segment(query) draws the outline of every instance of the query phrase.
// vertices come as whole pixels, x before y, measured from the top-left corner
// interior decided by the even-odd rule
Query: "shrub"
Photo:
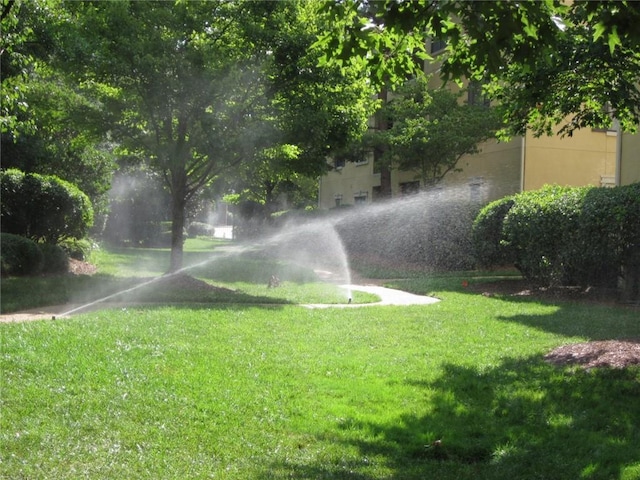
[[[50,243],[56,243],[61,238],[68,236],[80,238],[86,235],[93,222],[93,210],[89,198],[74,185],[55,176],[46,176],[33,173],[25,174],[18,170],[10,169],[0,173],[2,232],[25,236],[33,240],[43,240]]]
[[[576,270],[576,236],[582,204],[585,196],[592,187],[575,188],[571,187],[546,186],[539,190],[523,192],[515,196],[515,203],[505,216],[503,228],[505,245],[513,252],[516,267],[520,270],[524,277],[534,282],[550,286],[574,283]]]
[[[69,257],[74,259],[83,261],[89,258],[91,253],[92,247],[91,241],[87,239],[81,239],[73,238],[69,237],[61,240],[58,244],[66,253]]]
[[[47,273],[67,273],[69,266],[69,258],[65,250],[58,245],[45,243],[38,245],[43,256],[43,265],[42,272]]]
[[[2,246],[0,257],[1,257],[1,271],[2,275],[31,275],[39,273],[42,269],[43,265],[43,255],[37,244],[31,240],[21,236],[7,233],[2,233],[0,236],[0,242]]]
[[[581,242],[578,250],[582,275],[585,282],[614,286],[620,277],[623,282],[623,296],[628,299],[638,298],[640,278],[640,183],[620,187],[591,189],[585,199],[580,222],[580,232]]]
[[[500,266],[514,263],[514,256],[513,252],[503,241],[503,226],[504,218],[513,206],[515,202],[514,197],[508,196],[490,203],[481,210],[473,223],[472,236],[472,241],[475,260],[477,265],[484,268],[490,268],[496,266]]]
[[[400,201],[370,207],[373,214],[368,214],[367,207],[355,207],[341,211],[346,213],[343,219],[336,223],[336,228],[351,258],[359,258],[368,263],[380,266],[428,271],[447,271],[466,270],[473,267],[474,261],[472,254],[471,228],[478,211],[477,206],[453,194],[436,191],[419,194]]]
[[[535,283],[549,285],[560,284],[589,285],[613,287],[621,280],[623,298],[636,301],[640,296],[640,183],[613,188],[547,186],[540,190],[524,192],[486,205],[474,222],[474,243],[476,255],[482,265],[500,264],[503,258],[511,259],[524,276]]]

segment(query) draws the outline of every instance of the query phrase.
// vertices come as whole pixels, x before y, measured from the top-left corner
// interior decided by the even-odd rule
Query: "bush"
[[[594,284],[603,283],[613,286],[620,277],[623,284],[623,297],[629,300],[639,298],[640,278],[640,183],[610,189],[606,188],[592,189],[586,196],[580,221],[580,234],[582,241],[578,249],[584,280]]]
[[[384,268],[394,268],[413,269],[417,271],[456,271],[471,269],[474,263],[472,255],[471,230],[474,219],[479,211],[476,205],[458,197],[453,191],[451,196],[444,192],[437,191],[417,194],[403,200],[366,207],[356,207],[335,211],[336,215],[344,214],[344,218],[336,223],[336,228],[348,252],[350,258],[357,258],[366,263]]]
[[[576,236],[582,204],[585,196],[591,187],[571,188],[573,187],[546,186],[539,190],[523,192],[515,196],[515,203],[505,216],[503,228],[505,245],[513,251],[516,266],[526,278],[533,282],[549,286],[555,285],[572,284],[576,282]]]
[[[492,202],[486,206],[480,211],[473,224],[472,235],[472,241],[475,259],[477,265],[483,268],[490,268],[496,266],[501,266],[514,263],[514,256],[513,252],[503,241],[503,226],[504,218],[513,206],[515,202],[514,197],[510,196]]]
[[[70,258],[83,261],[89,258],[91,253],[92,247],[91,241],[87,239],[67,238],[61,240],[58,244]]]
[[[640,298],[640,183],[616,188],[570,187],[547,186],[537,191],[527,191],[489,204],[479,214],[474,224],[474,246],[478,263],[485,266],[503,263],[504,258],[512,261],[526,279],[541,285],[589,285],[613,287],[622,279],[623,297],[629,300]]]
[[[0,234],[0,242],[2,246],[0,257],[1,257],[1,271],[2,275],[31,275],[39,273],[42,269],[43,265],[43,255],[37,244],[31,240],[21,236],[5,233]]]
[[[67,273],[69,266],[69,258],[65,250],[58,245],[45,243],[38,245],[43,256],[43,265],[42,272],[51,274],[56,273]]]
[[[24,236],[36,241],[41,240],[50,243],[56,243],[59,239],[67,236],[81,238],[86,235],[93,222],[93,210],[89,198],[74,185],[55,176],[46,176],[33,173],[25,174],[15,168],[0,173],[0,207],[3,232]]]

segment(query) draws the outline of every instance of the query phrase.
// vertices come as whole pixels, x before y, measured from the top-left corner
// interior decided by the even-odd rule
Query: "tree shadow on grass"
[[[518,323],[536,329],[568,337],[585,337],[592,340],[627,339],[640,339],[640,323],[638,319],[640,315],[640,310],[636,307],[595,305],[571,303],[552,304],[558,308],[555,312],[541,315],[521,314],[510,316],[498,315],[496,320],[512,323]],[[511,300],[525,302],[528,300]]]
[[[135,277],[115,277],[107,275],[101,275],[77,277],[69,276],[62,277],[16,278],[2,279],[2,301],[1,310],[3,314],[36,308],[66,304],[78,307],[87,304],[99,308],[106,303],[139,304],[193,304],[222,305],[235,304],[258,305],[283,305],[291,303],[284,299],[258,295],[251,295],[241,291],[216,286],[183,274],[178,275],[143,278]]]
[[[497,366],[481,370],[474,367],[452,364],[443,365],[441,375],[433,381],[413,380],[406,381],[425,395],[425,413],[419,414],[407,413],[388,423],[347,419],[336,426],[337,436],[347,449],[356,446],[362,458],[375,458],[393,472],[392,478],[405,479],[431,478],[452,479],[468,478],[499,479],[552,479],[556,480],[628,478],[640,478],[640,367],[625,370],[595,369],[591,371],[554,367],[536,356],[525,360],[507,359]],[[354,467],[353,476],[342,473],[337,467],[292,464],[274,466],[279,471],[285,471],[293,478],[379,478],[374,475],[367,476],[367,469]]]

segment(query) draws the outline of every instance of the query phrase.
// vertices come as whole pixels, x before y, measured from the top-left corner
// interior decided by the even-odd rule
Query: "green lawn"
[[[638,309],[566,303],[550,304],[470,294],[460,287],[459,278],[447,276],[396,283],[412,291],[435,294],[443,300],[436,305],[312,310],[292,304],[188,304],[95,311],[64,320],[1,325],[0,478],[285,479],[343,478],[348,479],[640,479],[640,366],[624,370],[560,368],[547,364],[542,356],[555,346],[578,341],[640,337]]]

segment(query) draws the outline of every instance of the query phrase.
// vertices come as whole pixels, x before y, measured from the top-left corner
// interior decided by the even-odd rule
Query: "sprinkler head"
[[[351,304],[352,303],[352,299],[350,296],[348,299],[348,303]]]
[[[56,320],[56,316],[54,314],[51,318],[51,320]]]

